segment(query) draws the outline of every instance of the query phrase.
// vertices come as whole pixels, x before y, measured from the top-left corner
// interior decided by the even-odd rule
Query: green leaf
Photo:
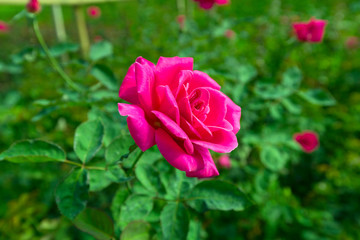
[[[14,143],[9,149],[5,151],[0,154],[0,161],[5,159],[8,161],[17,163],[30,162],[37,162],[60,161],[64,161],[66,158],[65,152],[59,146],[49,142],[38,140],[26,140]]]
[[[104,128],[102,124],[99,120],[94,120],[92,121],[88,121],[83,123],[76,129],[75,134],[74,144],[74,148],[76,155],[80,158],[83,163],[87,163],[96,153],[100,148],[102,144],[102,141],[104,133]]]
[[[162,231],[164,240],[182,240],[186,239],[189,227],[189,218],[187,210],[184,205],[180,202],[169,202],[162,210],[160,218]]]
[[[65,216],[72,220],[85,208],[88,200],[88,192],[89,188],[88,177],[87,171],[83,169],[74,169],[69,175],[62,183],[60,183],[56,190],[55,196],[56,198],[56,202],[61,213]]]
[[[261,150],[260,157],[261,162],[269,169],[274,171],[278,171],[284,168],[285,165],[287,161],[286,157],[276,148],[271,146],[266,146]]]
[[[102,65],[96,64],[91,70],[91,75],[95,77],[95,78],[109,89],[112,90],[117,90],[118,88],[117,80],[114,74],[111,69],[104,65]]]
[[[115,195],[113,198],[111,208],[112,215],[115,222],[118,222],[120,216],[121,208],[121,207],[129,195],[129,194],[128,190],[121,186],[120,186]]]
[[[150,224],[144,221],[133,221],[128,224],[123,231],[120,237],[120,240],[149,240],[150,238]]]
[[[288,88],[295,90],[299,88],[302,78],[302,74],[299,68],[295,67],[294,67],[287,69],[284,73],[282,79],[282,85]]]
[[[145,218],[151,211],[153,208],[153,201],[152,197],[143,195],[139,195],[135,194],[128,197],[124,204],[121,208],[120,218],[120,222],[121,226],[125,226],[130,222],[136,220],[141,220]]]
[[[280,99],[285,97],[291,94],[292,92],[292,90],[284,87],[285,86],[279,85],[275,85],[267,83],[257,83],[254,90],[257,95],[264,99]]]
[[[109,167],[106,171],[101,170],[97,170],[93,169],[89,170],[89,175],[90,191],[99,191],[107,187],[112,183],[114,182],[119,183],[127,181],[131,179],[127,177],[125,172],[117,165]]]
[[[201,223],[199,221],[191,220],[189,226],[189,230],[187,236],[187,240],[197,240],[201,239]]]
[[[245,84],[252,80],[257,75],[257,71],[255,67],[249,64],[245,64],[247,65],[242,65],[235,69],[237,69],[238,78],[241,83]]]
[[[148,164],[138,164],[136,167],[135,171],[136,175],[137,178],[146,189],[152,193],[156,194],[159,190],[157,189],[161,187],[160,177],[159,179],[159,173],[152,165]]]
[[[126,138],[122,137],[121,137],[114,139],[107,148],[105,154],[106,163],[109,165],[113,165],[113,164],[121,162],[129,153],[129,148],[132,144],[132,142],[127,141]]]
[[[71,43],[60,43],[50,48],[50,53],[53,57],[57,57],[62,55],[68,52],[75,52],[79,50],[79,44]]]
[[[170,176],[169,183],[166,187],[167,194],[170,199],[177,200],[186,197],[197,182],[197,178],[192,178],[186,177],[186,173],[182,171],[178,170],[174,170],[177,172],[174,175],[173,172]]]
[[[244,193],[238,189],[238,187],[230,183],[218,180],[214,180],[212,181],[203,181],[196,185],[193,189],[189,196],[189,202],[190,206],[196,209],[202,208],[203,206],[209,209],[226,211],[230,210],[241,211],[252,204],[250,202]]]
[[[114,228],[113,223],[111,219],[108,215],[101,211],[95,209],[89,208],[87,208],[76,217],[73,222],[76,227],[85,232],[86,232],[94,237],[99,240],[108,240],[113,238],[114,236]]]
[[[336,104],[336,101],[332,95],[328,92],[322,89],[313,89],[303,92],[299,92],[299,95],[304,99],[313,104],[323,106],[332,106]]]
[[[107,41],[102,41],[92,45],[90,49],[90,53],[89,56],[92,61],[97,61],[103,58],[111,56],[113,53],[113,47],[111,43]]]

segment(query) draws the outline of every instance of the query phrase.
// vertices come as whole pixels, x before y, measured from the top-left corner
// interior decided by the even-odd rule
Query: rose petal
[[[124,116],[128,116],[127,120],[129,131],[135,142],[139,147],[142,151],[146,151],[148,148],[152,147],[155,143],[155,131],[153,127],[149,124],[145,118],[144,111],[139,107],[135,105],[126,104],[122,103],[118,103],[118,108],[120,115]]]
[[[170,135],[160,128],[155,131],[155,140],[157,145],[160,152],[169,163],[174,167],[182,171],[194,171],[204,168],[204,163],[202,158],[199,153],[195,153],[192,155],[187,154],[174,140]]]
[[[135,63],[131,65],[120,87],[119,92],[119,97],[124,100],[130,103],[135,104],[139,104],[137,89],[135,77]]]
[[[178,105],[169,87],[167,86],[158,86],[157,85],[156,90],[158,97],[158,99],[159,111],[163,112],[164,114],[168,116],[179,125],[180,125],[180,115]]]
[[[210,95],[210,98],[209,103],[210,111],[207,115],[207,117],[204,122],[205,125],[212,126],[216,126],[222,123],[223,119],[225,118],[227,109],[226,108],[226,97],[224,94],[217,90],[210,88],[205,88],[209,91]]]
[[[229,0],[215,0],[215,2],[219,5],[224,5],[229,3],[231,1]]]
[[[149,111],[153,108],[153,104],[152,95],[154,87],[154,71],[153,66],[149,64],[150,62],[140,57],[136,60],[135,65],[135,75],[137,87],[138,97],[140,103],[145,111]]]
[[[219,175],[219,173],[209,151],[209,150],[199,147],[196,149],[198,153],[199,152],[203,159],[204,163],[204,165],[203,169],[196,171],[191,171],[186,172],[186,176],[189,177],[205,178],[209,178],[214,177]]]
[[[195,139],[201,139],[201,135],[200,134],[186,119],[181,116],[180,125],[180,126],[186,133],[190,138]]]
[[[203,72],[195,70],[194,72],[193,70],[193,78],[189,85],[188,93],[191,93],[194,89],[199,88],[205,88],[203,87],[211,88],[216,90],[220,90],[221,86],[207,74]]]
[[[205,148],[210,149],[216,152],[222,153],[226,153],[230,152],[235,149],[238,145],[237,139],[234,133],[230,131],[226,131],[220,130],[212,133],[213,135],[211,138],[203,140],[196,140],[191,139],[192,142],[197,145]]]
[[[230,98],[226,97],[226,102],[227,110],[225,118],[233,127],[233,133],[236,134],[240,129],[240,128],[241,108],[233,102]]]

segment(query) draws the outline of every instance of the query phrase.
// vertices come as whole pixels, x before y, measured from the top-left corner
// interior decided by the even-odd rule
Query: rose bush
[[[119,113],[123,116],[128,116],[127,121],[130,134],[143,152],[156,144],[164,158],[174,167],[185,172],[188,177],[208,178],[218,175],[218,171],[208,149],[222,153],[230,152],[238,146],[236,135],[240,128],[241,108],[228,97],[220,91],[220,85],[205,73],[193,69],[193,59],[176,57],[170,58],[160,57],[156,65],[140,56],[129,69],[119,90],[119,97],[131,104],[118,103]]]

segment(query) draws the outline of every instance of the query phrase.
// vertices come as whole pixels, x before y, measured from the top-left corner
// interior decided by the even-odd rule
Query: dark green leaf
[[[60,43],[50,48],[50,53],[53,57],[57,57],[62,55],[68,52],[74,52],[78,51],[79,47],[79,44],[69,43]]]
[[[56,195],[56,202],[61,213],[70,219],[74,219],[86,206],[88,199],[88,192],[89,188],[88,177],[87,171],[83,169],[74,169],[70,174],[62,183],[60,183],[56,190],[55,197]]]
[[[163,209],[161,213],[161,226],[164,240],[182,240],[186,239],[189,227],[189,218],[187,210],[184,205],[180,202],[169,202]]]
[[[112,90],[117,90],[118,88],[117,80],[113,72],[107,67],[108,66],[96,64],[91,70],[91,75],[95,77],[95,78],[109,89]]]
[[[111,219],[108,215],[101,211],[95,209],[89,208],[87,208],[76,217],[73,222],[76,227],[85,232],[86,232],[94,237],[99,240],[109,240],[113,238],[114,236],[114,228],[113,223]]]
[[[74,148],[75,152],[80,159],[83,163],[87,163],[96,153],[100,148],[102,144],[102,141],[104,133],[104,128],[102,124],[99,120],[95,120],[91,121],[88,121],[82,124],[76,129],[74,143]]]
[[[113,53],[113,47],[111,43],[107,41],[101,41],[91,46],[89,56],[92,61],[96,61],[101,59],[107,57],[111,56]]]
[[[201,182],[195,186],[189,196],[189,204],[196,209],[202,208],[201,205],[205,205],[208,209],[228,211],[229,210],[242,211],[251,204],[248,199],[244,193],[238,189],[238,187],[230,183],[218,180],[212,181],[205,181]]]
[[[145,218],[151,211],[153,208],[153,201],[152,197],[147,196],[143,195],[132,195],[127,198],[127,199],[124,204],[121,208],[120,218],[120,222],[121,226],[125,226],[130,222],[136,220],[141,220]]]
[[[91,169],[89,172],[90,191],[99,191],[105,188],[114,182],[119,183],[124,182],[129,180],[131,179],[127,177],[125,172],[117,165],[108,168],[106,171],[100,170]]]
[[[26,162],[36,162],[59,161],[65,161],[66,157],[65,153],[59,146],[49,142],[38,140],[24,140],[26,141],[21,141],[13,144],[9,149],[0,154],[0,161],[5,159],[11,162],[19,163]]]
[[[127,141],[126,138],[122,137],[121,137],[114,139],[107,148],[106,151],[105,155],[106,163],[109,165],[111,165],[122,161],[125,156],[125,155],[129,154],[129,147],[131,146],[132,142]]]
[[[126,226],[121,235],[120,240],[149,240],[150,238],[150,224],[144,221],[134,221],[132,222],[131,222]]]
[[[265,166],[271,170],[276,171],[278,171],[282,169],[285,165],[287,161],[286,157],[276,148],[271,146],[266,146],[261,150],[260,157],[261,161]]]
[[[332,106],[336,104],[336,101],[332,95],[326,91],[322,89],[312,89],[304,92],[299,92],[299,95],[306,100],[311,103],[316,105],[325,106]]]
[[[159,177],[159,173],[152,165],[148,164],[138,164],[136,167],[135,171],[136,175],[137,178],[146,189],[154,194],[156,194],[161,186],[160,178]]]

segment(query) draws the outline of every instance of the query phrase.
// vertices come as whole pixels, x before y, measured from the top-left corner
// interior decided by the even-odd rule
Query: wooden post
[[[56,4],[57,5],[52,5],[53,18],[54,20],[56,34],[59,42],[65,42],[67,38],[65,28],[63,15],[62,10],[60,5]]]
[[[78,5],[76,5],[74,6],[76,21],[78,30],[79,38],[82,54],[84,58],[87,58],[89,52],[90,44],[87,26],[86,24],[84,12],[82,6]]]

